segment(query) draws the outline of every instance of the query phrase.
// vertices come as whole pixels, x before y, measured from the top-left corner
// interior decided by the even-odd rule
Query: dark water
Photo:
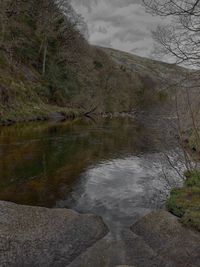
[[[111,119],[100,119],[95,123],[89,120],[80,120],[62,123],[37,123],[0,128],[0,199],[22,204],[35,205],[49,207],[70,207],[82,212],[93,212],[102,216],[109,225],[129,225],[146,213],[163,205],[168,188],[168,183],[162,177],[162,170],[160,162],[162,156],[155,143],[155,133],[139,124],[131,118]]]

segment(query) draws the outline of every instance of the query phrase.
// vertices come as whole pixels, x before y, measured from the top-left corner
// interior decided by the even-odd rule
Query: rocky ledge
[[[36,207],[22,206],[11,203],[0,201],[0,266],[4,267],[43,266],[47,267],[50,266],[66,266],[78,256],[104,236],[108,230],[102,219],[94,215],[81,215],[71,210],[63,209],[51,209]]]
[[[165,211],[157,211],[159,212],[154,212],[144,217],[131,227],[131,229],[136,235],[140,236],[149,247],[158,255],[168,262],[169,266],[176,267],[200,267],[200,233],[192,230],[185,227],[180,223],[178,218],[169,213]]]
[[[72,262],[68,267],[105,267],[124,266],[147,267],[200,267],[200,234],[184,227],[179,222],[178,218],[165,211],[156,211],[144,217],[131,227],[131,231],[127,229],[123,231],[118,239],[116,240],[109,236],[103,238]]]
[[[133,225],[131,229],[123,229],[117,239],[110,232],[107,236],[108,230],[102,219],[94,215],[81,215],[71,210],[63,209],[51,209],[36,207],[22,206],[11,203],[0,201],[0,266],[5,267],[24,267],[28,266],[35,267],[39,266],[52,267],[112,267],[116,266],[153,267],[200,267],[200,234],[184,227],[179,222],[178,218],[165,211],[160,211],[154,212],[146,216]]]

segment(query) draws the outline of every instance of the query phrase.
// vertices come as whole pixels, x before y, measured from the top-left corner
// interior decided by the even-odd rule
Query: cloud
[[[144,8],[141,3],[143,0],[71,0],[73,6],[77,12],[83,15],[88,25],[89,33],[89,43],[101,46],[106,46],[125,51],[130,52],[147,57],[151,57],[153,46],[153,40],[150,32],[155,29],[157,25],[167,23],[162,19],[146,13]]]

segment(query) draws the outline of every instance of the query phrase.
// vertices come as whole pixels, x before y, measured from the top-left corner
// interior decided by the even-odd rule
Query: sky
[[[157,56],[152,54],[154,43],[152,38],[151,31],[156,29],[157,25],[165,24],[168,23],[159,17],[153,16],[147,13],[146,12],[141,0],[70,0],[75,10],[83,16],[88,26],[89,34],[89,42],[92,44],[101,46],[110,47],[142,56],[153,58]]]

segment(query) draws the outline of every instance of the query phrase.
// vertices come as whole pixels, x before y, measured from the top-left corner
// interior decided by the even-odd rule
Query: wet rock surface
[[[81,215],[71,210],[63,209],[51,209],[36,207],[23,206],[1,201],[0,204],[0,266],[4,267],[43,266],[66,266],[93,244],[107,233],[107,228],[99,216],[91,215]]]

